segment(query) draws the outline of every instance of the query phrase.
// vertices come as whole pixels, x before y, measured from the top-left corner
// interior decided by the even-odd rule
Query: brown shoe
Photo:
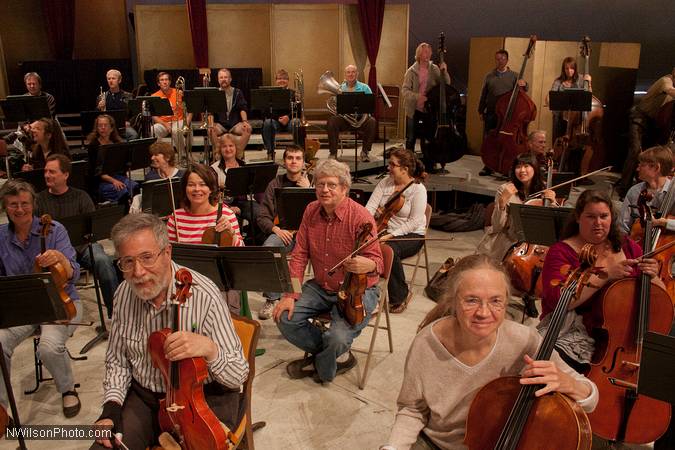
[[[310,354],[310,356],[290,362],[287,366],[287,373],[291,379],[301,379],[310,376],[312,376],[315,372],[313,365],[314,360],[314,356]],[[304,368],[308,366],[312,366],[309,370]]]
[[[404,312],[407,308],[411,300],[413,295],[413,291],[409,291],[409,292],[406,298],[402,303],[394,305],[390,305],[389,308],[390,313],[397,314]]]

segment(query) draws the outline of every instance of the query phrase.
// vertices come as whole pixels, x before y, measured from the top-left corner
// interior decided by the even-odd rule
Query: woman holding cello
[[[1,208],[7,213],[9,223],[0,225],[0,276],[24,275],[45,269],[54,274],[58,273],[66,282],[65,287],[57,286],[65,307],[75,308],[71,320],[79,321],[82,312],[79,298],[73,282],[79,278],[80,269],[76,259],[76,253],[70,242],[67,231],[61,224],[52,221],[50,230],[48,225],[42,226],[40,219],[33,216],[35,204],[35,194],[33,188],[29,183],[19,180],[9,180],[0,191]],[[41,334],[38,350],[42,361],[54,379],[57,390],[62,394],[62,410],[65,417],[70,418],[78,415],[81,405],[75,388],[71,362],[65,344],[73,331],[72,326],[54,325],[29,325],[0,329],[0,338],[8,364],[16,346],[26,339],[32,336],[36,329],[40,328]],[[2,377],[0,377],[0,406],[6,407],[8,403],[6,391]]]
[[[499,187],[495,196],[494,207],[491,219],[491,225],[486,229],[486,233],[477,248],[477,252],[488,255],[498,260],[502,260],[509,248],[518,241],[514,230],[510,229],[508,205],[512,203],[523,204],[529,194],[543,190],[546,186],[541,174],[540,166],[536,155],[532,153],[522,153],[514,160],[509,172],[510,180]],[[547,189],[543,196],[555,203],[555,192]]]
[[[521,385],[544,385],[536,391],[536,398],[551,392],[566,394],[586,411],[592,411],[598,399],[597,390],[593,383],[572,370],[554,352],[551,360],[535,361],[530,357],[536,353],[541,338],[534,329],[504,319],[509,296],[509,279],[497,262],[484,255],[472,255],[462,259],[451,269],[445,296],[423,321],[410,349],[406,362],[404,378],[398,401],[398,411],[388,444],[380,449],[430,448],[423,445],[445,449],[465,449],[464,441],[469,408],[476,393],[487,383],[498,377],[508,375],[520,376]]]
[[[560,75],[552,82],[551,91],[563,91],[567,89],[583,89],[587,81],[591,91],[591,74],[586,74],[580,78],[577,68],[577,63],[575,57],[565,57],[562,62]],[[553,120],[552,137],[554,142],[559,138],[567,134],[569,117],[566,111],[552,111]]]
[[[389,176],[377,184],[365,208],[375,217],[379,231],[386,229],[387,233],[381,240],[391,247],[394,255],[392,268],[388,286],[390,308],[390,312],[401,313],[406,309],[412,296],[405,281],[405,276],[401,260],[416,254],[422,246],[426,230],[426,218],[427,192],[425,186],[418,181],[425,178],[424,165],[412,152],[404,149],[397,149],[390,154],[388,169]],[[409,239],[418,238],[420,240],[411,240],[391,242],[385,242],[393,237]]]

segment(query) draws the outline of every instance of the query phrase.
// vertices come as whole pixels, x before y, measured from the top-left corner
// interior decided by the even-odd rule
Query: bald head
[[[347,65],[344,70],[345,80],[349,86],[353,86],[356,83],[358,71],[357,67],[354,65]]]

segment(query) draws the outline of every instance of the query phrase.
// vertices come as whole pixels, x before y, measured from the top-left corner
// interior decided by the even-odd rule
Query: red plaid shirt
[[[356,237],[362,224],[366,222],[372,223],[373,227],[370,237],[375,237],[377,228],[373,218],[363,206],[347,197],[337,206],[334,218],[329,218],[318,201],[311,202],[305,210],[300,227],[296,235],[296,241],[289,266],[291,277],[297,278],[302,282],[307,262],[311,261],[315,281],[325,290],[329,292],[337,292],[345,276],[345,271],[341,267],[331,276],[327,275],[329,270],[353,251]],[[368,275],[368,287],[374,286],[379,281],[379,276],[383,271],[383,260],[379,244],[375,243],[362,251],[360,254],[376,263],[376,270]],[[288,294],[297,300],[301,294]]]

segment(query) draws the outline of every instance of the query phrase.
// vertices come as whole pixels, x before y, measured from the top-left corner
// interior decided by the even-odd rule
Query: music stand
[[[142,103],[144,100],[152,116],[173,116],[174,112],[168,99],[166,98],[155,96],[140,96],[135,99],[129,100],[128,105],[130,116],[135,116],[142,113]]]
[[[375,96],[371,94],[367,94],[362,92],[346,92],[336,96],[337,105],[336,106],[336,112],[340,115],[348,115],[371,114],[375,112]],[[354,146],[355,152],[354,156],[355,170],[352,183],[366,183],[370,184],[370,181],[358,177],[358,153],[357,128],[352,127],[354,135]]]
[[[67,319],[67,315],[62,301],[49,273],[37,273],[26,275],[0,277],[0,329],[46,322],[53,322]],[[15,399],[11,385],[11,377],[3,356],[0,360],[0,367],[5,385],[11,412],[16,428],[20,428],[21,424]],[[27,448],[22,434],[18,433],[19,447],[24,450]],[[0,356],[5,354],[0,342]]]
[[[97,210],[84,214],[58,219],[68,232],[71,243],[73,247],[77,247],[81,245],[86,245],[91,263],[99,315],[100,325],[96,327],[97,334],[93,339],[86,343],[79,353],[84,354],[90,350],[96,344],[108,338],[108,333],[105,323],[103,313],[103,304],[100,293],[100,287],[97,273],[96,272],[96,262],[93,251],[93,243],[109,238],[111,229],[124,215],[124,206],[115,206]]]
[[[171,214],[175,208],[180,208],[183,196],[183,192],[179,188],[180,179],[174,178],[170,181],[173,188],[173,193],[174,203],[172,208],[171,202],[172,194],[168,179],[145,182],[141,187],[142,193],[141,209],[145,213],[150,213],[161,217],[165,217]]]
[[[226,93],[215,87],[198,87],[193,90],[185,90],[183,98],[186,104],[187,113],[203,113],[205,118],[211,112],[227,111]],[[209,136],[208,128],[204,138],[204,156],[203,160],[207,165],[210,161]]]
[[[260,163],[249,164],[239,167],[227,169],[225,184],[226,195],[234,197],[239,196],[246,195],[249,203],[249,215],[248,219],[251,238],[255,238],[254,232],[256,225],[253,219],[253,196],[258,193],[265,191],[268,185],[276,176],[279,166],[271,161],[267,161]]]
[[[552,111],[591,111],[592,103],[592,93],[583,89],[575,88],[558,91],[549,91],[549,109]]]
[[[39,168],[41,169],[36,169],[25,171],[15,172],[12,178],[24,180],[33,186],[36,193],[46,189],[46,183],[44,179],[44,168]]]
[[[22,122],[31,122],[43,118],[50,118],[52,117],[48,104],[46,96],[18,95],[9,95],[6,99],[0,100],[0,108],[2,108],[6,121],[21,123]]]
[[[27,171],[21,171],[13,174],[13,178],[21,179],[31,184],[34,188],[36,192],[40,192],[46,188],[46,184],[44,178],[44,168]],[[72,163],[72,167],[68,182],[69,186],[80,188],[78,189],[86,190],[86,174],[88,163],[87,161],[77,161]]]
[[[290,107],[292,90],[280,87],[266,87],[251,90],[251,109],[257,111],[262,111],[263,119],[268,118],[272,118],[276,116],[290,115]]]
[[[298,230],[300,226],[305,209],[309,204],[317,199],[315,190],[311,188],[285,187],[275,189],[276,206],[279,219],[279,227],[285,230]]]
[[[149,146],[157,140],[154,138],[147,138],[130,141],[99,146],[99,154],[103,161],[103,173],[110,174],[129,172],[129,179],[131,170],[146,168],[150,165],[150,159]]]
[[[382,172],[375,179],[380,179],[386,177],[388,174],[388,169],[386,159],[386,147],[387,141],[386,132],[387,126],[385,121],[380,122],[383,128],[383,165]],[[392,108],[392,104],[387,95],[382,84],[378,82],[377,84],[380,95],[378,98],[382,100],[383,105],[388,108]]]
[[[573,210],[566,208],[537,206],[512,203],[509,206],[509,219],[513,230],[515,230],[519,241],[534,244],[549,246],[559,241],[560,235],[563,228]]]
[[[652,332],[647,332],[643,342],[638,383],[637,394],[643,394],[653,398],[675,404],[675,385],[672,383],[675,378],[675,364],[672,363],[675,359],[675,337],[660,334]]]

